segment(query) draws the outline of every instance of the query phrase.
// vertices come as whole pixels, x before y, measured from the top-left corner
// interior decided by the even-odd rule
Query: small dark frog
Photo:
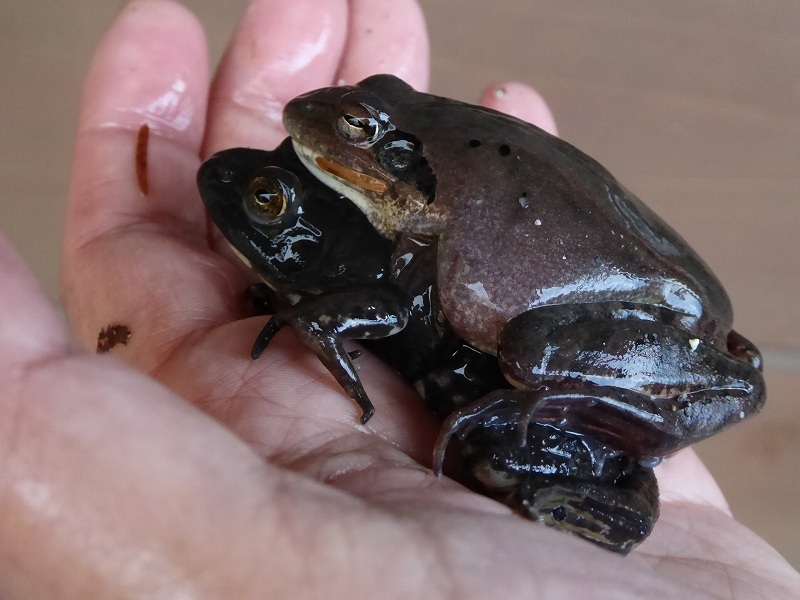
[[[412,303],[407,327],[395,336],[366,342],[369,347],[413,384],[433,409],[443,416],[495,389],[508,387],[495,357],[471,347],[453,335],[446,321],[440,321],[441,308],[435,293],[435,246],[428,240],[412,236],[397,240],[393,256],[387,241],[380,237],[354,206],[316,181],[301,165],[286,142],[273,152],[237,148],[218,153],[203,165],[198,176],[201,193],[216,223],[241,255],[269,285],[266,304],[284,306],[283,316],[307,338],[321,318],[331,312],[344,315],[357,311],[363,285],[383,280],[391,263],[391,280],[407,292]],[[534,423],[521,433],[511,424],[519,416],[505,409],[480,422],[473,422],[461,431],[463,460],[487,491],[521,512],[624,553],[649,533],[658,515],[657,486],[651,470],[582,436]],[[253,189],[277,189],[289,199],[293,216],[269,220],[250,216]],[[550,506],[555,501],[562,502],[554,520]],[[349,382],[331,370],[345,387]],[[528,443],[520,446],[520,434]]]
[[[360,211],[345,198],[323,185],[305,169],[287,138],[274,152],[239,147],[219,152],[204,163],[198,173],[198,186],[210,216],[238,254],[265,283],[251,289],[261,312],[275,313],[253,345],[252,356],[257,359],[281,325],[290,325],[301,340],[315,352],[343,388],[363,408],[362,423],[369,419],[374,410],[352,364],[352,356],[344,350],[343,342],[348,339],[366,340],[370,349],[402,374],[440,414],[448,414],[456,404],[463,404],[504,383],[495,358],[468,347],[446,333],[447,327],[435,321],[439,303],[432,296],[435,263],[430,260],[431,250],[424,240],[408,238],[392,257],[392,243],[377,233]]]
[[[488,109],[418,92],[394,76],[377,75],[352,86],[324,88],[293,99],[284,110],[284,124],[302,161],[322,182],[350,198],[389,240],[400,234],[429,236],[438,242],[437,291],[444,315],[456,335],[477,349],[497,355],[501,369],[516,389],[490,395],[452,415],[443,431],[442,444],[457,429],[501,411],[516,411],[523,429],[529,419],[586,436],[647,463],[714,434],[760,410],[765,394],[760,355],[753,345],[732,329],[732,305],[718,280],[685,241],[593,159],[567,143],[527,123]]]
[[[390,243],[378,236],[361,214],[339,195],[316,182],[305,170],[287,141],[273,151],[236,148],[219,152],[204,163],[198,173],[198,187],[211,217],[232,246],[269,287],[259,289],[261,299],[274,313],[255,342],[251,354],[256,359],[283,325],[290,325],[303,343],[312,349],[345,390],[363,408],[362,422],[366,422],[374,410],[343,343],[346,339],[367,339],[388,336],[402,330],[408,319],[408,301],[404,292],[388,281]],[[333,221],[339,222],[340,228],[324,231],[318,225]],[[349,234],[354,230],[363,232],[360,239]],[[295,173],[304,178],[308,190]]]

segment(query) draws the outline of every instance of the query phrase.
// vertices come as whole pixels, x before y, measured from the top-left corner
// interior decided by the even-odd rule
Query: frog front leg
[[[351,356],[344,348],[344,340],[352,339],[367,340],[390,336],[402,330],[408,319],[408,301],[404,293],[391,284],[372,283],[329,292],[304,299],[294,305],[277,311],[266,324],[253,345],[251,357],[256,360],[264,351],[275,334],[285,325],[289,325],[304,344],[313,351],[350,397],[357,402],[363,412],[359,422],[366,423],[374,413],[374,407],[367,395],[352,363]]]

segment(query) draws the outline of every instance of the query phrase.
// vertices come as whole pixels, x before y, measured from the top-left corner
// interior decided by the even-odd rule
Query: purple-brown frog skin
[[[449,436],[465,437],[477,422],[514,418],[522,432],[529,423],[552,426],[596,443],[605,453],[632,456],[645,466],[759,412],[766,396],[759,351],[732,328],[732,310],[728,296],[715,276],[685,241],[593,159],[567,143],[534,126],[492,110],[415,91],[396,77],[378,74],[355,85],[326,88],[300,96],[285,106],[284,123],[305,166],[328,186],[351,199],[384,236],[416,235],[437,243],[437,291],[443,314],[456,335],[476,348],[495,355],[513,389],[496,391],[452,414],[445,424],[435,455],[439,465]]]

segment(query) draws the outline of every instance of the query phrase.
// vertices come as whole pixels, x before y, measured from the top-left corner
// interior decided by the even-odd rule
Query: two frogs
[[[227,239],[267,284],[260,295],[272,315],[252,350],[256,358],[281,326],[290,325],[362,409],[365,423],[374,410],[342,341],[359,338],[417,387],[433,409],[446,418],[433,458],[438,472],[451,435],[460,437],[460,458],[486,490],[526,515],[625,554],[648,535],[658,515],[657,485],[652,469],[662,458],[758,412],[764,401],[765,389],[758,349],[732,329],[731,303],[718,280],[685,241],[594,160],[565,142],[529,124],[491,110],[419,92],[393,76],[378,75],[351,86],[324,88],[296,98],[285,107],[284,124],[291,137],[273,152],[237,148],[216,154],[198,173],[199,189],[212,217]]]

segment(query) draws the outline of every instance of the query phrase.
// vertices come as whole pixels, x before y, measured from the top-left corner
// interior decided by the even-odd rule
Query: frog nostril
[[[233,179],[234,173],[230,168],[219,166],[217,169],[217,177],[221,182],[226,183],[231,183]]]

